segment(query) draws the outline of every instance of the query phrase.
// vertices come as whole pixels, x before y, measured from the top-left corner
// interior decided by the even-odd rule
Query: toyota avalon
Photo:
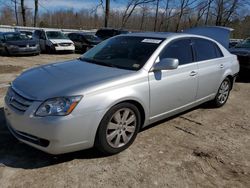
[[[79,58],[74,60],[40,66],[26,71],[14,80],[9,88],[5,98],[5,105],[4,109],[9,130],[19,140],[43,151],[53,154],[65,153],[95,147],[107,154],[113,154],[123,151],[133,143],[140,129],[152,123],[177,114],[205,102],[211,101],[217,107],[221,107],[226,103],[234,82],[235,76],[239,70],[239,65],[236,56],[231,54],[219,43],[212,39],[198,35],[179,33],[133,33],[125,35],[116,36],[104,41],[88,51]]]

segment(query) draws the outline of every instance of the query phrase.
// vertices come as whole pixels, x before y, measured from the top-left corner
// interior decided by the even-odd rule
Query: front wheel
[[[102,120],[98,129],[96,137],[96,146],[99,150],[105,154],[115,154],[120,152],[126,149],[132,144],[136,137],[140,127],[141,119],[140,114],[138,108],[134,105],[130,103],[120,103],[111,108],[105,115]]]
[[[225,78],[227,79],[224,79],[220,86],[220,87],[215,98],[213,102],[216,107],[220,107],[224,105],[227,101],[230,93],[231,88],[231,84],[232,84],[229,78]]]

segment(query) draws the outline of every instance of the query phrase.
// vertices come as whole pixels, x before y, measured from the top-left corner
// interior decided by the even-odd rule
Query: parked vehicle
[[[5,33],[0,33],[0,54],[11,55],[15,55],[34,54],[38,55],[40,52],[40,50],[38,42],[29,38],[25,35],[20,34],[22,33],[16,32],[3,32]]]
[[[174,33],[163,34],[159,33],[137,33],[117,36],[104,41],[82,55],[79,59],[42,66],[28,70],[14,80],[6,95],[4,109],[8,128],[16,138],[23,142],[48,153],[57,154],[81,150],[95,146],[101,151],[107,154],[114,154],[122,151],[131,145],[140,129],[152,123],[177,114],[207,101],[212,101],[217,108],[223,106],[226,102],[239,69],[239,65],[236,56],[228,52],[221,44],[209,38],[197,35]]]
[[[243,42],[237,44],[236,46],[235,44],[235,47],[230,49],[230,51],[233,55],[234,54],[238,56],[238,58],[240,65],[241,69],[244,70],[250,71],[250,38],[245,39]]]
[[[96,36],[92,34],[84,33],[69,33],[68,36],[74,43],[75,44],[75,48],[77,51],[84,52],[95,46],[101,42],[101,39],[100,39]]]
[[[122,34],[127,34],[130,32],[126,30],[117,29],[109,28],[102,28],[100,29],[96,32],[96,37],[97,35],[100,39],[105,40],[111,37]]]
[[[37,39],[39,42],[40,47],[42,52],[46,52],[49,53],[63,51],[73,52],[75,51],[75,47],[73,41],[72,41],[60,31],[52,30],[47,30],[43,29],[41,30],[35,30],[33,36],[33,38]]]

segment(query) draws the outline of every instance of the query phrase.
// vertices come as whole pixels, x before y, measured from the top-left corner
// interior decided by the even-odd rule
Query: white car
[[[40,29],[34,31],[33,38],[39,40],[39,43],[41,51],[44,52],[50,53],[53,52],[66,51],[73,52],[75,51],[75,47],[73,41],[72,41],[65,35],[60,31],[58,30],[50,30]]]

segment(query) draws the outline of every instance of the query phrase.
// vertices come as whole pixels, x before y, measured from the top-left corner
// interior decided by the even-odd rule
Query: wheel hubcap
[[[106,138],[109,145],[115,148],[118,148],[123,146],[127,144],[130,140],[134,134],[136,127],[137,121],[135,113],[130,109],[128,108],[123,108],[114,113],[114,114],[111,118],[108,124],[106,134]]]
[[[228,97],[230,88],[229,86],[230,86],[228,81],[224,81],[221,85],[220,89],[219,90],[218,98],[218,102],[221,104],[225,103]]]

